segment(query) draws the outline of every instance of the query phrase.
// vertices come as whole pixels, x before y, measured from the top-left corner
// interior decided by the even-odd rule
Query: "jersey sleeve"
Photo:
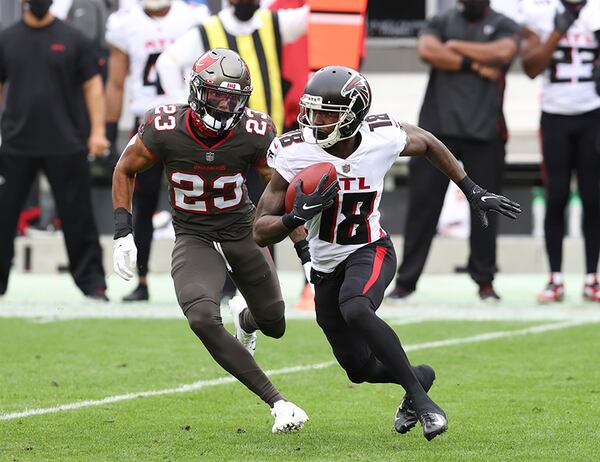
[[[536,16],[534,10],[535,7],[530,0],[522,0],[519,4],[517,16],[517,20],[520,25],[534,31],[538,28],[535,27],[535,18]]]
[[[153,108],[144,115],[143,121],[139,124],[137,135],[150,154],[157,160],[163,160],[158,156],[161,151],[160,146],[160,140],[157,132],[154,126],[154,122],[155,112]]]
[[[600,30],[600,0],[590,0],[581,12],[580,18],[584,23],[589,30],[594,33]]]
[[[283,9],[277,10],[276,15],[278,19],[281,39],[283,45],[294,42],[307,33],[308,25],[308,17],[310,10],[309,4],[299,8]]]
[[[393,160],[395,161],[398,157],[402,155],[407,145],[408,141],[408,136],[401,122],[398,121],[391,117],[393,123],[392,134],[393,132],[392,140],[394,148],[394,155]]]
[[[78,51],[77,58],[77,66],[80,82],[83,83],[87,81],[96,75],[100,74],[101,71],[99,61],[99,50],[95,43],[78,31],[77,32],[76,38],[78,46],[77,47]]]
[[[127,17],[126,10],[118,10],[110,15],[107,21],[105,37],[106,41],[112,46],[128,54],[130,54],[128,36],[129,29],[127,26]]]
[[[6,79],[6,67],[4,59],[4,51],[3,44],[4,40],[2,40],[2,34],[0,34],[0,83],[4,83]]]
[[[258,141],[255,155],[254,162],[253,162],[256,167],[260,167],[268,164],[267,159],[267,153],[273,141],[277,136],[277,130],[273,122],[269,116],[268,117],[266,130],[264,136],[257,136]]]
[[[273,139],[273,140],[267,151],[267,165],[278,172],[289,184],[295,175],[286,158],[286,154],[288,154],[277,137]]]
[[[520,40],[519,39],[521,28],[517,23],[508,17],[504,16],[499,22],[494,33],[493,38],[495,40],[506,38],[510,38],[516,41]]]
[[[443,41],[444,39],[445,20],[445,16],[441,14],[436,15],[426,22],[425,26],[420,30],[419,35],[432,35]]]

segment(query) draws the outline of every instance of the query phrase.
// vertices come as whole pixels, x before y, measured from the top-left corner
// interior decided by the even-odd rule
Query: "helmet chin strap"
[[[194,111],[190,111],[191,114],[192,124],[194,128],[202,137],[211,138],[216,138],[220,136],[217,132],[209,128],[202,120]]]

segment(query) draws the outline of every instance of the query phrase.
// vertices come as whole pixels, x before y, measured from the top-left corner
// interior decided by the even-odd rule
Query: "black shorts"
[[[384,292],[395,276],[396,266],[396,256],[390,237],[386,236],[355,251],[331,273],[323,273],[313,270],[311,274],[311,279],[315,286],[316,319],[329,341],[339,362],[343,367],[348,362],[367,362],[372,352],[364,340],[351,331],[342,316],[340,309],[340,305],[353,298],[361,296],[362,302],[374,311],[378,309],[384,299]]]

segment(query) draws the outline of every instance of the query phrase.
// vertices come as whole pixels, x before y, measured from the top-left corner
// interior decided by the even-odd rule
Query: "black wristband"
[[[478,192],[481,188],[466,175],[463,179],[456,183],[457,185],[466,196],[470,201],[474,194]]]
[[[303,240],[296,242],[294,245],[296,252],[303,265],[311,260],[310,255],[308,240],[304,239]]]
[[[121,238],[133,233],[132,218],[132,214],[128,212],[125,208],[120,207],[114,210],[114,214],[115,228],[114,239]]]
[[[118,123],[116,122],[107,122],[105,126],[106,136],[107,140],[109,141],[111,145],[114,145],[116,142],[118,134]]]
[[[289,213],[282,216],[282,221],[285,226],[289,229],[291,230],[296,229],[296,228],[305,224],[305,220],[302,219],[296,216],[291,213]]]
[[[469,58],[465,56],[463,56],[460,70],[464,72],[471,72],[472,70],[471,66],[472,66],[473,61]]]

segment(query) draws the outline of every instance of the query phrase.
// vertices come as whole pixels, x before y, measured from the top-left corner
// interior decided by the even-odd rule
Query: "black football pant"
[[[313,270],[310,276],[315,288],[316,319],[329,341],[334,355],[350,380],[355,383],[396,383],[402,385],[418,410],[427,407],[431,402],[419,382],[395,331],[375,314],[384,297],[384,291],[393,279],[396,267],[395,251],[388,236],[355,251],[331,273],[323,273]]]
[[[44,172],[50,184],[63,230],[69,262],[69,269],[76,284],[84,294],[92,294],[106,289],[105,276],[102,264],[102,254],[91,203],[89,164],[85,153],[80,154],[40,157],[31,157],[16,155],[0,155],[0,209],[2,216],[0,220],[0,295],[6,291],[14,252],[14,241],[18,219],[34,180],[40,170]]]
[[[409,203],[404,236],[404,246],[402,262],[398,269],[397,284],[409,290],[414,290],[425,265],[432,241],[436,233],[437,226],[449,180],[442,172],[437,169],[423,156],[410,158],[408,182]],[[504,167],[505,145],[501,139],[485,142],[454,138],[439,138],[459,160],[461,160],[468,175],[476,183],[487,190],[500,194]],[[497,214],[488,214],[489,226],[485,230],[481,225],[479,218],[471,212],[470,255],[468,261],[468,270],[473,280],[479,283],[488,283],[493,281],[496,267]]]
[[[259,330],[268,337],[279,338],[285,333],[284,303],[275,267],[266,249],[259,248],[249,232],[244,238],[236,241],[213,242],[200,235],[177,235],[172,257],[172,276],[177,298],[193,332],[197,335],[217,363],[267,403],[271,406],[282,397],[247,350],[223,326],[220,314],[220,302],[226,274],[230,275],[248,304],[248,310],[243,311],[242,326],[246,331]]]
[[[545,241],[551,272],[560,272],[562,264],[562,246],[565,233],[565,211],[570,196],[572,171],[576,171],[579,194],[581,198],[583,217],[582,226],[585,243],[586,273],[596,273],[597,269],[600,249],[600,109],[588,113],[577,115],[560,115],[543,113],[541,119],[544,177],[546,189]]]

